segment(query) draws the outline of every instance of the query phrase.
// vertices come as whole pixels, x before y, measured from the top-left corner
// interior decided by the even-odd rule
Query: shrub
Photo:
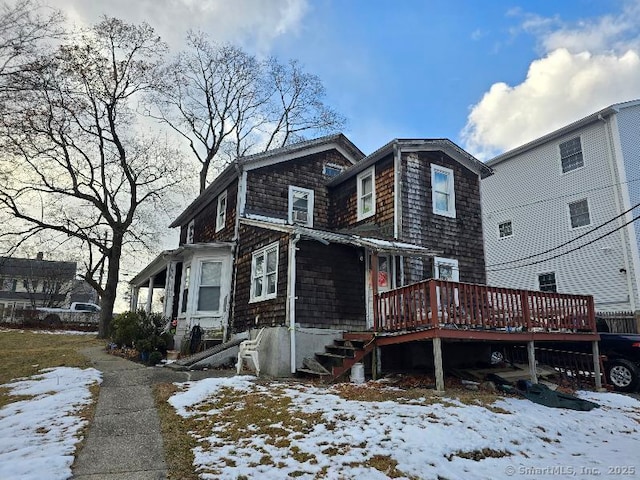
[[[150,356],[149,357],[149,364],[151,365],[155,365],[161,362],[163,356],[161,352],[156,350],[156,351],[151,352]]]
[[[110,327],[112,339],[113,342],[122,347],[133,347],[134,343],[141,338],[142,334],[139,315],[135,312],[128,311],[117,315],[111,322]]]
[[[111,323],[112,339],[114,343],[123,346],[134,346],[139,352],[151,352],[158,350],[165,355],[168,343],[173,341],[172,335],[165,331],[168,324],[168,319],[158,313],[148,313],[143,310],[139,310],[136,312],[125,312],[115,317]]]

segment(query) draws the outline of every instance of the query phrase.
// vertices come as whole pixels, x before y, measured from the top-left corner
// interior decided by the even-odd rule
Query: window
[[[183,286],[182,291],[180,312],[184,314],[187,310],[188,298],[190,279],[190,265],[185,265],[183,272]]]
[[[561,158],[562,172],[566,173],[584,166],[580,137],[576,137],[559,145]]]
[[[260,301],[276,297],[277,291],[278,244],[274,243],[254,253],[252,257],[252,265],[251,276],[252,280],[250,301]]]
[[[436,279],[452,281],[458,282],[459,280],[458,260],[454,259],[435,257],[434,260],[434,270],[435,268],[434,277]]]
[[[198,293],[197,310],[199,311],[216,312],[220,310],[221,283],[222,269],[222,261],[205,261],[200,264],[200,280]]]
[[[293,186],[289,186],[289,208],[288,215],[290,224],[297,224],[305,226],[313,227],[314,191],[307,189]]]
[[[579,201],[575,202],[569,204],[569,210],[571,226],[572,228],[576,228],[584,226],[590,225],[590,219],[589,208],[587,198]]]
[[[453,170],[432,164],[431,167],[431,179],[432,193],[433,213],[452,218],[456,218],[455,203],[454,180]]]
[[[512,221],[505,221],[507,222],[503,222],[498,225],[499,234],[499,238],[504,238],[509,237],[513,235],[512,225]]]
[[[194,240],[195,226],[195,220],[191,220],[188,225],[187,228],[186,244],[193,244]]]
[[[226,191],[218,196],[217,208],[216,227],[216,232],[220,231],[225,225],[226,218],[227,200],[227,193]]]
[[[361,173],[357,177],[357,220],[361,220],[369,217],[375,214],[375,171],[373,166],[371,168]]]
[[[538,275],[539,290],[545,292],[557,292],[556,280],[555,276],[555,272],[549,272],[547,273],[543,273]]]
[[[323,174],[328,177],[332,178],[338,175],[343,171],[343,167],[333,164],[329,163],[324,165],[323,170]]]

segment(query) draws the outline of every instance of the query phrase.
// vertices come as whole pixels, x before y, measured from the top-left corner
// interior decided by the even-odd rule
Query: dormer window
[[[218,196],[217,206],[216,227],[216,232],[220,231],[225,225],[226,220],[227,200],[227,192],[225,191]]]
[[[361,220],[373,216],[375,213],[375,203],[376,199],[375,192],[375,171],[374,166],[357,175],[357,220]]]
[[[289,186],[289,198],[288,221],[291,224],[296,224],[304,226],[313,227],[314,190],[293,186]]]

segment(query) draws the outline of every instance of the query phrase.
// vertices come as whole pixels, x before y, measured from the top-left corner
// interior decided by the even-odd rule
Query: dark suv
[[[606,355],[607,359],[604,366],[606,371],[608,381],[613,385],[616,390],[628,392],[635,391],[640,384],[640,335],[636,334],[618,333],[609,333],[609,329],[604,321],[599,319],[597,323],[597,328],[600,335],[600,339],[599,346],[601,355]]]

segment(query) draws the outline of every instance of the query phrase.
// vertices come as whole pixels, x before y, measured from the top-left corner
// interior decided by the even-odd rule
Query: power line
[[[595,191],[604,190],[613,187],[640,181],[640,177],[635,179],[629,180],[624,182],[614,183],[612,184],[581,191],[556,197],[546,198],[538,200],[528,203],[521,204],[501,209],[495,210],[488,212],[483,212],[483,216],[487,216],[492,214],[499,213],[515,209],[547,202],[560,199],[574,197],[577,195],[587,194]]]
[[[529,256],[514,260],[497,263],[491,265],[487,265],[486,269],[487,268],[521,262],[532,258],[546,254],[561,248],[582,238],[600,229],[605,226],[630,212],[636,208],[640,207],[640,203],[639,203],[622,213],[616,216],[604,223],[572,239],[560,245],[547,250],[543,252],[530,255]]]
[[[568,254],[583,248],[594,243],[599,240],[614,233],[619,230],[639,219],[640,219],[640,216],[638,216],[611,231],[604,234],[584,244],[562,253],[555,255],[551,257],[526,264],[522,265],[519,265],[497,269],[487,269],[487,272],[495,272],[530,266],[542,263]]]

